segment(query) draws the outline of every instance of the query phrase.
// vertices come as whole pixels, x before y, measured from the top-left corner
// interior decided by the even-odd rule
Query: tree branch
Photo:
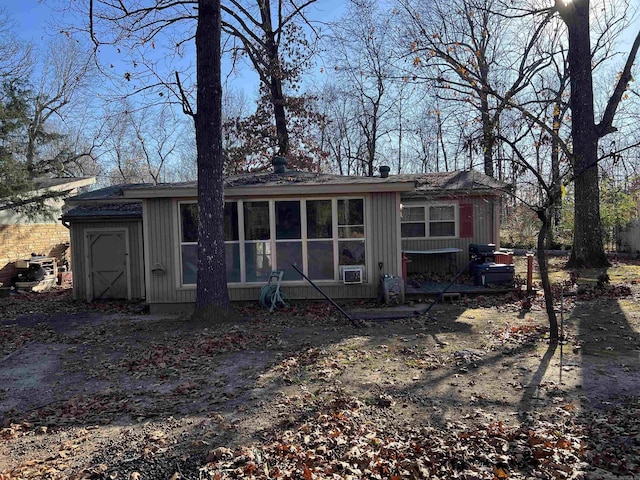
[[[596,125],[596,129],[599,139],[608,134],[616,131],[612,124],[617,109],[624,93],[628,85],[632,78],[631,70],[635,60],[640,44],[640,30],[639,30],[634,41],[623,70],[617,83],[613,93],[609,99],[602,119],[600,123]]]

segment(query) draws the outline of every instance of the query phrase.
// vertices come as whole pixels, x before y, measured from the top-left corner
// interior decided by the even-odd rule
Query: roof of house
[[[380,191],[408,191],[413,189],[413,184],[405,179],[390,177],[385,178],[379,177],[349,176],[309,172],[293,171],[287,171],[283,173],[266,172],[232,175],[224,178],[224,188],[226,196],[265,196],[281,194],[312,194],[346,192],[368,192],[373,190]],[[125,198],[180,197],[193,197],[197,195],[197,181],[160,184],[156,185],[150,184],[137,185],[132,188],[127,188],[123,191]]]
[[[507,189],[507,184],[476,171],[464,171],[391,175],[387,177],[347,176],[332,174],[292,171],[282,173],[264,172],[227,176],[224,180],[225,195],[230,196],[284,194],[302,193],[307,194],[330,193],[348,193],[378,191],[397,191],[423,195],[445,191],[450,192],[498,193]],[[124,198],[181,197],[192,197],[197,195],[197,181],[161,184],[143,184],[119,186]]]
[[[127,202],[125,203],[93,203],[77,206],[64,213],[61,217],[63,221],[78,221],[84,219],[96,219],[107,218],[111,219],[115,218],[122,219],[142,219],[142,202]]]
[[[131,200],[125,200],[124,193],[125,191],[145,186],[153,186],[153,184],[141,184],[126,184],[114,185],[82,193],[69,198],[67,202],[71,204],[83,204],[99,202],[102,203],[106,201],[116,203],[122,200],[122,201],[131,202]]]
[[[287,171],[283,173],[263,172],[228,176],[224,178],[225,195],[229,197],[298,194],[364,193],[374,191],[402,192],[406,196],[426,196],[443,193],[454,194],[464,193],[487,194],[499,194],[508,187],[503,182],[475,171],[464,171],[392,175],[385,177],[348,176],[310,172]],[[192,198],[197,196],[197,181],[155,184],[144,183],[115,185],[77,195],[67,200],[67,205],[78,206],[94,204],[94,208],[74,209],[65,214],[64,219],[84,218],[93,215],[130,216],[142,208],[140,204],[135,202],[147,198]],[[125,203],[128,207],[117,207]]]
[[[463,192],[478,191],[498,193],[507,191],[507,185],[502,181],[473,170],[461,170],[463,171],[445,172],[438,172],[422,174],[418,174],[398,175],[398,177],[407,177],[415,181],[414,193],[421,194],[445,191],[465,191]]]

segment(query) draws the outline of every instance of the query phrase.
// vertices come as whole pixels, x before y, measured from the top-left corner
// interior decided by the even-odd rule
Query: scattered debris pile
[[[13,283],[17,291],[27,291],[38,292],[45,291],[55,286],[57,282],[58,270],[57,260],[53,257],[32,254],[31,258],[17,260],[15,266],[18,272]]]

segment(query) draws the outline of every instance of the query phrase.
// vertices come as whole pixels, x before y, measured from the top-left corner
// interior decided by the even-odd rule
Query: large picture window
[[[306,207],[307,239],[307,261],[308,271],[307,275],[313,280],[333,280],[335,276],[334,269],[334,256],[332,200],[306,200]]]
[[[338,216],[338,235],[339,239],[338,246],[340,254],[340,265],[365,265],[364,216],[364,201],[361,199],[345,199],[337,201]]]
[[[198,233],[198,211],[197,204],[193,203],[184,203],[179,205],[180,213],[180,252],[181,260],[182,284],[196,284],[198,256],[198,247],[197,243]]]
[[[457,238],[459,234],[458,229],[458,207],[454,204],[408,204],[402,206],[401,234],[402,238]]]
[[[244,247],[246,278],[246,282],[264,282],[268,279],[269,275],[272,270],[272,259],[270,235],[270,228],[269,201],[252,201],[243,203],[244,225]]]
[[[313,280],[340,281],[341,266],[366,266],[366,251],[364,198],[346,198],[341,199],[276,200],[229,201],[225,203],[224,226],[227,282],[232,283],[266,283],[272,270],[284,270],[283,281],[300,281],[303,277],[293,268],[294,264]],[[197,203],[179,203],[181,273],[183,286],[196,284],[197,262]]]

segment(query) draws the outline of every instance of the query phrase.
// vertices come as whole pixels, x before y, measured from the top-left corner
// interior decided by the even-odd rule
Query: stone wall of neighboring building
[[[62,256],[70,260],[71,256],[68,250],[70,236],[68,228],[60,224],[11,224],[0,225],[0,282],[7,286],[16,274],[15,261],[24,258],[28,258],[33,254],[56,257],[60,261]]]

